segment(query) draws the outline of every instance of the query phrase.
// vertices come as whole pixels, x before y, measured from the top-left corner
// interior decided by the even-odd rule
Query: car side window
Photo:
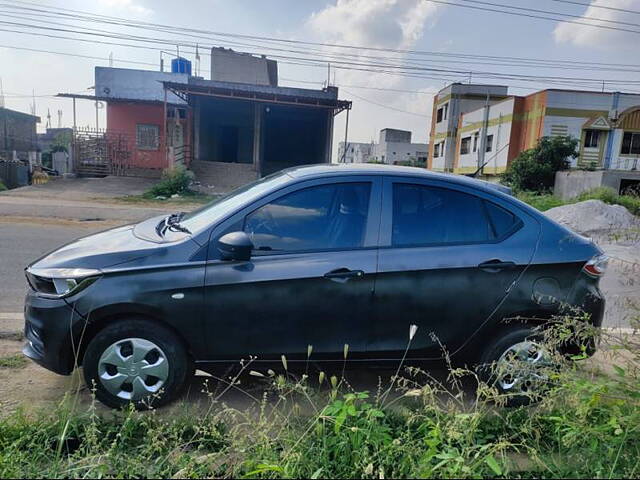
[[[392,245],[396,247],[476,243],[491,241],[497,238],[482,199],[473,195],[448,189],[421,185],[394,183],[393,191]],[[502,219],[501,228],[509,221]],[[500,217],[498,212],[496,218]]]
[[[244,230],[250,237],[257,251],[269,252],[273,251],[286,252],[339,249],[349,249],[363,247],[371,187],[370,182],[323,185],[315,186],[293,192],[263,206],[246,216]]]
[[[487,213],[492,224],[494,236],[497,238],[502,238],[512,230],[513,230],[520,221],[514,214],[491,202],[485,202]]]

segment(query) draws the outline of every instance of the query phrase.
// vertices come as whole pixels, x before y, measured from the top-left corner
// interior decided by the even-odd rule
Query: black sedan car
[[[54,372],[68,376],[76,366],[83,366],[85,379],[102,402],[115,407],[154,399],[156,406],[168,402],[179,394],[196,368],[205,369],[252,355],[259,361],[274,361],[285,353],[289,362],[306,361],[308,345],[312,345],[314,362],[342,360],[343,345],[347,343],[352,361],[398,362],[407,347],[410,362],[442,358],[444,348],[455,359],[486,363],[511,358],[510,351],[535,363],[539,358],[529,340],[536,322],[511,324],[503,320],[518,316],[544,321],[557,313],[561,305],[575,305],[590,314],[590,322],[600,327],[605,304],[597,284],[606,267],[606,259],[596,244],[560,226],[492,184],[459,176],[432,173],[422,169],[373,165],[319,165],[286,170],[252,183],[191,213],[159,217],[83,238],[44,256],[25,269],[30,288],[26,300],[25,355]],[[496,383],[503,392],[515,391],[522,380],[511,376]]]

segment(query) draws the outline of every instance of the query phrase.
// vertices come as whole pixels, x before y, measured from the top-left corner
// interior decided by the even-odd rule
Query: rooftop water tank
[[[191,75],[192,71],[192,62],[182,57],[178,57],[171,60],[171,73],[178,73]]]

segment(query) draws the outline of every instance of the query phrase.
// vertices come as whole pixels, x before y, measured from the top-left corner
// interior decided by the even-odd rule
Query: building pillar
[[[254,123],[253,146],[253,163],[254,169],[260,178],[262,175],[262,136],[262,105],[259,103],[254,103]]]
[[[193,132],[193,160],[201,160],[200,155],[200,125],[201,119],[200,114],[201,110],[200,106],[200,102],[197,96],[196,98],[192,113],[193,117],[193,124],[192,128]]]
[[[334,115],[333,110],[329,110],[327,113],[326,136],[325,151],[325,163],[332,163],[332,153],[333,137]]]

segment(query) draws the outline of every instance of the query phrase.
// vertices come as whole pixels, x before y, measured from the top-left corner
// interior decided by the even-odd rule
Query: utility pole
[[[2,80],[0,77],[0,108],[4,108],[5,106],[5,102],[3,90]]]
[[[57,110],[58,120],[58,128],[62,128],[62,119],[63,111],[60,109]]]
[[[328,62],[327,65],[328,68],[327,73],[327,87],[329,87],[331,83],[331,77],[330,79],[331,73],[331,69],[330,62]]]
[[[478,169],[481,169],[485,162],[485,157],[487,145],[487,136],[489,116],[490,95],[490,91],[487,89],[487,94],[485,106],[483,116],[483,124],[481,134],[480,149],[478,153]]]

